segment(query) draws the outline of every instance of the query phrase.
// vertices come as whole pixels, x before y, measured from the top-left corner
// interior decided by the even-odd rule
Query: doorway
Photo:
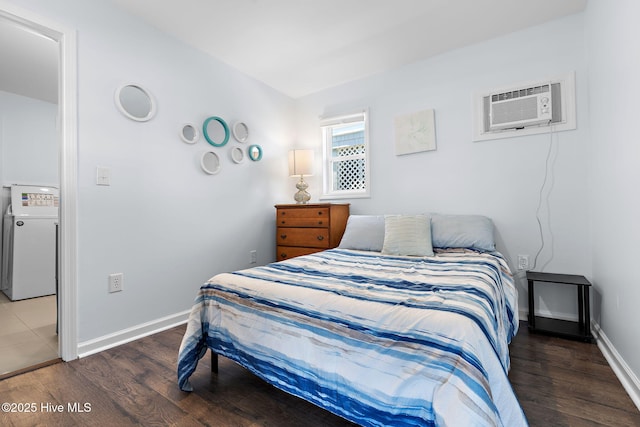
[[[57,104],[55,122],[55,138],[57,146],[54,158],[57,158],[57,182],[60,194],[59,208],[56,276],[57,282],[57,296],[47,302],[43,299],[40,307],[31,309],[33,311],[55,310],[58,342],[53,354],[67,361],[77,358],[77,322],[76,297],[77,275],[77,246],[76,242],[77,228],[77,111],[76,36],[74,31],[33,13],[0,0],[0,25],[8,25],[19,28],[34,37],[49,41],[54,47],[54,56],[57,60],[55,81]],[[1,38],[0,44],[12,43],[15,49],[14,39]],[[3,82],[8,80],[2,75]],[[3,181],[3,185],[10,184]]]

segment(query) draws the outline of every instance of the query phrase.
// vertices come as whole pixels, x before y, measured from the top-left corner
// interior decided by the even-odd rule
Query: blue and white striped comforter
[[[518,328],[517,297],[509,267],[499,253],[479,253],[467,250],[441,251],[428,258],[383,256],[379,253],[334,249],[264,266],[215,276],[202,287],[197,296],[179,352],[178,380],[181,390],[192,390],[189,379],[207,348],[236,361],[273,385],[361,425],[525,426],[527,422],[507,378],[509,364],[508,345]]]

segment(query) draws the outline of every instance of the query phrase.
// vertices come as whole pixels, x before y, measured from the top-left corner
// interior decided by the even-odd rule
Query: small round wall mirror
[[[185,124],[181,130],[180,135],[182,140],[186,143],[193,144],[198,141],[200,135],[197,127],[192,124]]]
[[[219,156],[214,152],[208,151],[202,154],[201,161],[201,166],[204,171],[208,174],[213,175],[219,173],[221,168]]]
[[[218,147],[224,146],[228,142],[229,138],[229,129],[227,124],[222,118],[213,116],[206,119],[203,125],[203,133],[207,142],[213,146]]]
[[[243,163],[245,155],[243,150],[239,147],[234,147],[231,151],[231,158],[235,164]]]
[[[118,108],[125,116],[133,120],[142,122],[147,121],[154,117],[156,110],[156,104],[151,94],[145,89],[138,85],[132,84],[128,84],[120,87],[116,90],[115,97],[115,101]]]
[[[243,143],[247,141],[249,136],[249,131],[248,127],[245,123],[241,122],[235,122],[232,129],[234,137],[237,141]]]
[[[260,146],[258,145],[251,145],[248,149],[248,154],[249,158],[253,161],[257,161],[261,160],[262,156],[262,150]]]

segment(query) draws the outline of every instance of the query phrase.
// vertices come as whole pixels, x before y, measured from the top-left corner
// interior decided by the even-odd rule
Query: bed
[[[273,385],[363,426],[445,425],[450,426],[527,426],[527,421],[508,381],[509,359],[508,345],[518,329],[517,294],[508,265],[493,243],[492,224],[483,217],[484,237],[478,238],[476,224],[468,230],[460,226],[460,217],[454,217],[454,226],[432,215],[364,216],[351,216],[340,247],[259,267],[213,276],[198,292],[179,351],[178,384],[183,391],[192,391],[189,378],[208,349],[233,360]]]

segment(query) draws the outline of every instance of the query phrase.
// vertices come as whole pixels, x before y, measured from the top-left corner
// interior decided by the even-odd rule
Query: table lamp
[[[296,184],[297,192],[294,196],[294,198],[297,204],[306,204],[311,199],[310,194],[305,190],[308,188],[308,184],[304,181],[303,176],[306,175],[312,175],[314,156],[313,150],[290,150],[289,155],[289,176],[300,176],[300,181]]]

